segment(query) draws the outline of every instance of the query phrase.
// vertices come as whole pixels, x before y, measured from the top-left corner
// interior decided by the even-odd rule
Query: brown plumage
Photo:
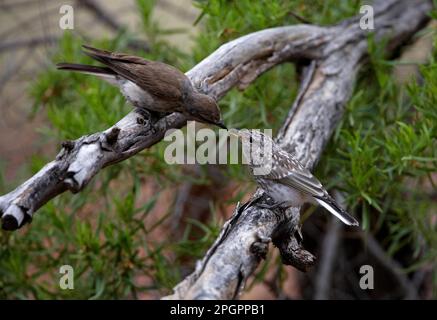
[[[147,60],[141,57],[102,50],[83,45],[86,54],[105,65],[104,67],[67,63],[61,63],[57,64],[58,69],[76,71],[98,76],[110,83],[119,87],[124,96],[133,106],[146,109],[155,113],[166,113],[179,112],[185,115],[190,119],[212,124],[226,128],[221,120],[219,107],[213,98],[196,91],[187,76],[179,70],[162,62]]]

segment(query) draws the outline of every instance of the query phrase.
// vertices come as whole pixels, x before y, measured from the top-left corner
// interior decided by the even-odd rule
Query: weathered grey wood
[[[186,119],[180,114],[172,114],[160,120],[157,131],[150,130],[148,122],[144,118],[140,110],[133,110],[116,124],[105,131],[82,137],[74,141],[64,143],[64,147],[54,160],[41,169],[38,173],[13,191],[0,197],[0,214],[4,223],[12,217],[21,227],[25,221],[32,218],[35,212],[48,201],[59,194],[68,190],[75,193],[83,189],[96,174],[104,167],[126,159],[162,140],[166,131],[173,128],[179,128],[185,125]],[[245,87],[258,76],[275,65],[298,56],[314,57],[319,51],[318,45],[322,38],[328,40],[327,31],[318,27],[305,26],[291,26],[260,31],[235,40],[224,45],[188,72],[187,75],[198,89],[216,98],[224,96],[226,92],[235,86]]]
[[[305,75],[302,84],[302,89],[285,122],[277,138],[284,149],[294,153],[297,158],[309,168],[314,167],[344,111],[344,107],[351,95],[356,75],[366,56],[367,50],[367,32],[360,29],[358,24],[359,18],[355,18],[317,33],[324,35],[318,40],[319,46],[310,50],[314,58],[315,68],[311,65],[304,70]],[[237,297],[243,288],[247,279],[254,271],[265,252],[270,238],[280,250],[283,262],[294,266],[301,270],[305,270],[313,264],[315,258],[301,247],[299,232],[299,209],[290,209],[285,215],[292,219],[286,222],[284,215],[259,208],[255,203],[246,205],[241,209],[236,208],[233,216],[224,226],[221,234],[203,259],[197,263],[195,271],[174,288],[174,293],[164,299],[229,299]],[[422,27],[428,19],[427,15],[431,8],[430,1],[397,1],[382,0],[374,2],[376,40],[389,37],[388,50],[391,50],[406,40]]]
[[[218,99],[233,87],[245,88],[259,75],[278,64],[288,61],[305,59],[313,62],[304,71],[304,79],[301,92],[290,112],[277,138],[284,149],[294,153],[297,158],[310,169],[315,165],[322,151],[343,113],[345,105],[351,94],[357,72],[366,56],[367,46],[367,31],[360,30],[357,17],[332,27],[320,27],[303,25],[274,28],[253,33],[225,44],[187,73],[194,85],[204,92]],[[225,225],[220,236],[202,260],[198,262],[195,271],[176,287],[174,294],[165,298],[172,299],[228,299],[236,297],[265,254],[271,239],[280,250],[283,262],[304,270],[311,266],[315,258],[300,246],[299,227],[299,212],[297,208],[282,214],[259,208],[256,200],[236,209],[234,215]],[[186,123],[182,115],[174,114],[160,120],[157,132],[150,131],[140,110],[134,110],[106,131],[83,137],[73,142],[66,143],[54,161],[48,164],[38,173],[16,189],[0,198],[0,213],[4,222],[12,217],[21,224],[45,203],[57,195],[68,190],[78,193],[104,167],[123,160],[160,141],[167,129],[181,127]],[[389,38],[388,50],[392,50],[416,32],[428,19],[427,14],[431,8],[431,0],[382,0],[374,2],[376,39]],[[268,201],[259,190],[254,199]]]

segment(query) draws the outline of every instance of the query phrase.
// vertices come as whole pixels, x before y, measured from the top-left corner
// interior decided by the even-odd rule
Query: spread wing
[[[313,176],[310,171],[284,151],[280,150],[273,154],[273,167],[270,173],[262,177],[264,178],[274,180],[279,183],[289,186],[301,191],[317,197],[324,197],[327,193],[318,179]]]
[[[86,49],[85,53],[105,65],[124,78],[133,82],[141,88],[149,93],[159,98],[164,98],[168,100],[180,101],[182,98],[181,88],[189,84],[189,79],[179,70],[169,65],[160,62],[147,60],[143,58],[120,53],[115,53],[86,46],[82,46]]]

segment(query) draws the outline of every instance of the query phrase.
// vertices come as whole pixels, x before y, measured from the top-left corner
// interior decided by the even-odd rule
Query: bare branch
[[[74,193],[83,189],[102,168],[126,159],[162,140],[167,130],[184,126],[187,120],[180,114],[172,114],[160,120],[153,130],[139,108],[130,113],[113,126],[105,131],[82,137],[74,141],[64,143],[63,148],[54,160],[41,169],[38,173],[13,191],[0,197],[0,216],[2,216],[3,228],[16,229],[32,218],[35,212],[48,201],[59,194],[69,190]],[[276,64],[302,55],[301,50],[308,56],[315,56],[319,54],[317,44],[321,42],[323,33],[330,33],[317,27],[307,26],[291,26],[261,31],[242,37],[224,45],[187,73],[193,84],[202,91],[215,97],[221,97],[234,86],[243,84],[246,86],[258,76]]]
[[[62,38],[59,36],[44,36],[40,37],[37,37],[26,39],[7,41],[0,44],[0,53],[8,51],[11,51],[24,48],[33,48],[38,46],[47,45],[58,45],[59,41]],[[149,44],[143,40],[137,40],[133,39],[127,41],[127,47],[133,50],[142,50],[146,52],[150,50]]]
[[[252,201],[235,210],[233,217],[225,224],[219,237],[203,259],[197,263],[195,271],[174,288],[174,293],[164,299],[229,299],[237,297],[247,279],[254,271],[267,250],[269,239],[273,238],[275,245],[279,246],[283,262],[304,270],[314,263],[314,258],[300,246],[301,239],[299,229],[299,208],[293,208],[282,214],[257,207],[257,203],[264,200],[258,189]],[[306,78],[302,83],[300,100],[291,110],[277,138],[284,149],[294,153],[297,158],[309,168],[314,167],[324,147],[342,115],[346,103],[351,95],[356,75],[367,53],[367,32],[359,28],[358,17],[344,22],[337,26],[317,31],[319,37],[313,44],[319,43],[318,50],[311,46],[310,54],[318,53],[313,57],[317,63],[313,76],[307,67]],[[423,26],[428,19],[428,13],[432,6],[430,1],[392,1],[383,0],[374,2],[376,40],[387,36],[389,48],[393,48],[404,42]],[[305,85],[306,81],[310,81],[309,85]]]
[[[10,51],[22,48],[30,48],[41,45],[49,45],[58,43],[59,37],[53,36],[43,36],[41,37],[36,37],[28,39],[20,40],[16,40],[4,42],[3,41],[0,45],[0,52],[6,51]]]
[[[324,300],[329,299],[329,291],[333,272],[337,258],[337,252],[339,244],[340,236],[343,226],[339,220],[332,216],[331,215],[328,227],[322,243],[320,266],[318,267],[318,271],[315,282],[315,290],[314,300]],[[343,197],[337,192],[335,198],[339,204],[345,207],[345,202]]]
[[[97,18],[107,25],[110,28],[114,31],[117,32],[123,29],[123,26],[117,22],[115,17],[108,12],[105,8],[95,1],[91,0],[77,0],[78,4],[83,6],[91,11],[95,16]]]
[[[359,29],[358,17],[344,22],[337,26],[324,28],[306,25],[291,26],[268,29],[250,34],[225,44],[186,74],[198,89],[218,99],[222,97],[233,87],[244,89],[262,73],[279,64],[292,60],[310,60],[315,61],[305,69],[299,97],[290,112],[277,138],[283,148],[295,154],[296,158],[309,168],[313,168],[344,110],[345,105],[351,95],[356,75],[367,53],[367,31]],[[195,271],[176,287],[173,295],[168,299],[226,299],[238,297],[247,280],[266,253],[271,239],[279,248],[283,262],[305,270],[314,263],[315,258],[301,247],[301,239],[299,229],[299,208],[290,209],[285,212],[274,212],[257,207],[260,202],[270,201],[259,189],[251,201],[236,209],[232,218],[225,224],[219,237],[203,259],[197,263]],[[0,212],[4,227],[13,229],[32,217],[36,210],[53,197],[67,190],[78,193],[104,167],[123,160],[160,141],[167,129],[182,127],[186,121],[181,114],[173,114],[161,119],[155,133],[139,110],[134,110],[108,130],[65,143],[55,160],[45,166],[40,172],[13,191],[0,198]],[[390,50],[402,43],[418,30],[428,19],[427,13],[431,8],[431,0],[382,0],[374,2],[376,39],[388,37]]]

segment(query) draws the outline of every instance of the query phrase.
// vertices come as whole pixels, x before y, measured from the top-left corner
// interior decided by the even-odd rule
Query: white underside
[[[91,72],[81,71],[82,73],[92,75],[97,76],[102,79],[114,86],[119,86],[119,82],[116,77],[117,76],[109,74],[97,73]]]
[[[119,85],[122,93],[129,102],[138,107],[141,107],[152,106],[154,101],[153,100],[152,96],[151,96],[144,90],[134,83],[128,80],[121,80]]]
[[[151,95],[137,85],[133,82],[129,80],[124,79],[120,79],[120,78],[113,75],[97,73],[89,72],[82,72],[87,74],[91,74],[99,77],[107,82],[120,88],[120,90],[126,99],[133,105],[137,107],[143,107],[152,106],[154,101]]]

